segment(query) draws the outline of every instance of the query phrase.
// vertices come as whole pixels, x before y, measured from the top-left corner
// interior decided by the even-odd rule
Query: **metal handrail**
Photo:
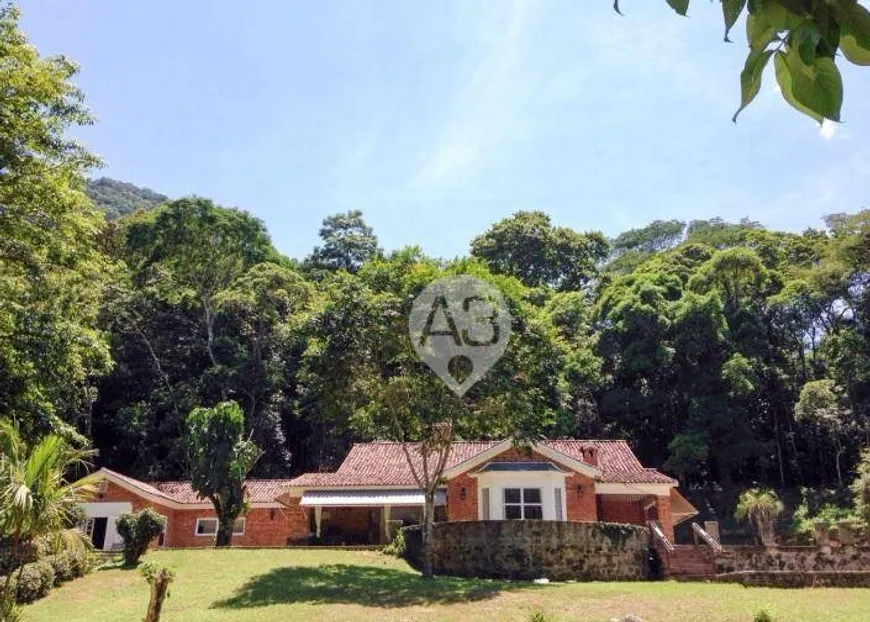
[[[671,552],[674,551],[674,546],[668,539],[658,524],[654,521],[649,521],[648,524],[653,536],[657,539],[663,544],[667,551]]]
[[[708,545],[712,548],[715,553],[719,554],[723,552],[723,548],[720,543],[716,541],[713,537],[696,522],[692,522],[692,530]]]

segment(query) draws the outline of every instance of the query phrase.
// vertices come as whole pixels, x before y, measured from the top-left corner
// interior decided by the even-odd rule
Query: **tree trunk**
[[[151,596],[147,613],[145,618],[145,622],[159,622],[163,603],[168,593],[169,586],[171,581],[171,576],[163,570],[156,573],[151,584]]]
[[[21,561],[21,549],[22,544],[20,532],[16,531],[12,536],[10,544],[10,554],[12,562],[4,584],[2,596],[0,599],[5,606],[12,607],[17,601],[16,591],[17,581],[13,580],[13,574],[18,569],[18,582],[20,580],[24,565]]]
[[[422,536],[423,560],[422,576],[426,579],[431,579],[434,575],[433,570],[431,546],[434,523],[434,518],[435,496],[434,492],[426,492],[424,506]]]
[[[835,462],[838,484],[840,490],[844,489],[845,487],[842,474],[841,463],[841,457],[844,451],[844,450],[838,443],[835,455]]]
[[[232,537],[235,520],[235,517],[225,518],[227,517],[218,517],[218,529],[215,540],[215,547],[229,547],[232,543]]]

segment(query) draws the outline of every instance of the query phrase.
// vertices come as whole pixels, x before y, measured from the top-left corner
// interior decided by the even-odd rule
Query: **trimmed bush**
[[[150,508],[145,508],[139,512],[123,514],[117,518],[116,525],[117,530],[124,542],[124,563],[128,566],[136,566],[141,558],[145,553],[151,541],[161,534],[165,525],[165,518]]]
[[[50,556],[44,559],[52,566],[54,573],[54,586],[58,586],[67,581],[71,580],[75,577],[72,566],[71,555],[65,552],[62,552],[55,555]]]
[[[19,578],[17,570],[13,576],[17,578],[16,592],[16,596],[19,603],[29,603],[34,601],[47,595],[54,585],[55,575],[52,565],[46,560],[41,560],[36,562],[25,564]]]

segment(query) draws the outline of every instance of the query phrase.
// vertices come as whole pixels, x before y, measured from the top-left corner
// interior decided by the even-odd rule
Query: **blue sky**
[[[769,71],[760,96],[735,125],[730,122],[739,98],[738,79],[746,51],[742,27],[735,28],[732,44],[723,43],[719,4],[694,0],[689,19],[676,16],[663,2],[621,2],[625,18],[614,14],[611,0],[445,1],[210,2],[21,0],[23,29],[42,53],[62,53],[82,64],[78,82],[99,122],[78,135],[108,163],[100,174],[143,185],[174,197],[193,193],[247,210],[264,220],[279,250],[302,258],[316,242],[320,221],[330,213],[361,208],[387,250],[418,243],[430,255],[449,257],[466,253],[470,240],[492,223],[522,208],[548,211],[556,224],[614,234],[659,218],[751,217],[772,228],[795,230],[822,225],[821,215],[870,207],[870,73],[840,62],[846,84],[843,124],[821,128],[783,103]]]

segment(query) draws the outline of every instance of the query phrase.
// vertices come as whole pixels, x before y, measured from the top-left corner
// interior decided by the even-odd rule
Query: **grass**
[[[172,568],[177,574],[164,610],[164,621],[204,621],[315,620],[319,622],[443,620],[510,620],[526,622],[533,614],[542,613],[547,620],[604,622],[633,612],[647,622],[750,622],[761,609],[767,610],[776,622],[870,622],[870,589],[819,589],[785,590],[699,583],[553,583],[548,585],[451,578],[424,581],[403,562],[372,551],[295,550],[237,550],[162,551],[149,554],[147,560]],[[108,622],[143,619],[149,595],[148,586],[138,572],[109,565],[55,590],[46,598],[25,608],[25,620],[43,622]]]

